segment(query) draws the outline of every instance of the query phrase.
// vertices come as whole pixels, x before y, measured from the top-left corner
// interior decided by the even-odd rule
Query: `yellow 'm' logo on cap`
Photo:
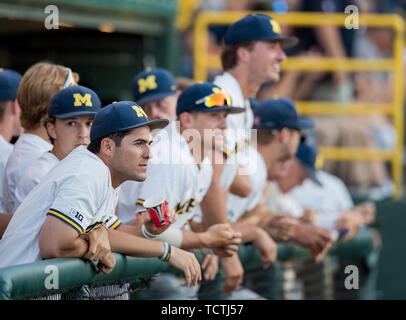
[[[139,88],[139,93],[143,93],[148,90],[152,90],[157,88],[156,78],[155,75],[149,75],[146,79],[142,78],[137,81]]]
[[[74,101],[74,106],[79,106],[77,107],[83,106],[83,104],[88,107],[92,107],[93,106],[91,100],[91,95],[90,93],[86,93],[83,97],[80,93],[74,93],[73,96],[75,100]]]
[[[138,117],[146,117],[148,119],[147,115],[146,114],[142,108],[138,106],[134,105],[133,107],[132,105],[132,108],[136,113]]]
[[[277,21],[273,20],[270,20],[270,23],[272,27],[273,32],[276,33],[280,34],[281,33],[281,29],[280,26]]]

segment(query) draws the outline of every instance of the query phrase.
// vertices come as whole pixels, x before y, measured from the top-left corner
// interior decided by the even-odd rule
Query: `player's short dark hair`
[[[0,121],[2,121],[5,113],[5,111],[10,101],[11,100],[6,100],[8,101],[0,101]]]
[[[238,60],[237,53],[239,47],[243,47],[247,49],[248,50],[252,50],[253,46],[254,46],[255,42],[254,40],[247,40],[249,41],[245,41],[234,44],[226,45],[223,49],[221,54],[221,58],[222,66],[223,70],[228,70],[234,68],[237,64]]]
[[[130,133],[132,129],[128,130],[115,132],[107,136],[98,138],[90,142],[90,143],[87,148],[91,153],[97,154],[100,152],[101,142],[104,138],[108,138],[114,141],[115,145],[119,148],[121,146],[121,142],[124,137]]]
[[[268,144],[272,142],[276,135],[275,133],[278,132],[274,129],[264,129],[260,128],[262,129],[257,129],[257,141],[258,145],[262,145],[263,146]]]

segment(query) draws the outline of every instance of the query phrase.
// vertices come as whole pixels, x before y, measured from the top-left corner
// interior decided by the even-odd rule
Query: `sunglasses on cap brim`
[[[231,107],[231,97],[227,93],[219,92],[220,93],[215,93],[211,95],[202,98],[196,101],[195,100],[195,105],[200,105],[198,104],[204,103],[205,106],[209,108],[214,107],[222,107],[226,105]]]

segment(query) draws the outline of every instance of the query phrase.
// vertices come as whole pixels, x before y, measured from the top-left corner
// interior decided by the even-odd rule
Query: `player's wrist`
[[[204,231],[206,232],[197,233],[198,236],[203,248],[208,248],[212,247],[211,239],[210,235],[208,231]]]
[[[166,242],[163,241],[162,244],[163,242],[164,247],[162,255],[159,258],[161,261],[168,262],[171,256],[171,252],[172,250],[171,245]]]

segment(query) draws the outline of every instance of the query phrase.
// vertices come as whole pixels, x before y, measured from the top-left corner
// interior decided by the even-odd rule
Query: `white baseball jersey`
[[[46,151],[44,154],[26,169],[20,179],[15,190],[15,199],[17,208],[28,194],[43,178],[60,160],[52,153],[50,151]]]
[[[3,177],[3,191],[2,202],[6,213],[14,213],[16,209],[15,190],[19,180],[27,167],[40,157],[43,153],[52,149],[52,145],[37,135],[25,133],[19,137],[7,162]]]
[[[168,202],[168,206],[174,209],[178,216],[176,221],[173,226],[180,228],[192,218],[194,214],[194,209],[201,201],[210,186],[213,172],[210,160],[206,157],[200,164],[200,169],[197,165],[192,155],[189,147],[183,136],[179,133],[176,121],[172,121],[169,125],[158,134],[156,138],[156,142],[151,145],[151,151],[153,156],[148,165],[146,180],[142,184],[140,191],[138,204],[141,210],[141,203],[149,198],[153,196],[163,196]]]
[[[0,242],[0,267],[34,262],[41,259],[38,241],[41,228],[47,215],[53,216],[74,229],[79,235],[89,232],[94,228],[104,222],[108,221],[106,227],[114,229],[121,223],[114,214],[118,196],[117,190],[113,188],[111,182],[110,171],[100,158],[82,146],[74,150],[65,158],[57,164],[27,196],[15,212]]]
[[[323,185],[319,186],[310,179],[306,179],[303,184],[292,189],[288,194],[294,198],[302,207],[316,211],[322,211],[326,212],[331,210],[338,211],[350,210],[354,205],[350,194],[343,181],[339,178],[333,175],[317,169],[316,176]]]
[[[118,217],[123,224],[129,224],[133,221],[136,216],[136,207],[137,201],[139,197],[139,193],[142,183],[135,181],[125,181],[120,187],[118,205]]]
[[[288,214],[296,218],[300,218],[303,215],[304,211],[303,207],[291,196],[287,194],[282,193],[276,181],[271,181],[269,185],[266,204],[272,213],[279,214]]]
[[[246,109],[246,111],[241,113],[231,115],[227,117],[227,132],[225,149],[226,147],[228,154],[235,155],[228,158],[224,167],[221,177],[221,185],[224,190],[229,188],[233,181],[239,165],[243,165],[239,157],[240,153],[244,151],[249,142],[251,137],[250,133],[253,125],[254,116],[248,99],[244,99],[242,90],[236,78],[226,71],[222,74],[215,77],[214,83],[231,96],[232,105],[236,107],[241,107]]]
[[[4,139],[2,135],[0,135],[0,177],[4,177],[3,176],[8,159],[10,156],[13,150],[14,145],[10,143]],[[1,199],[2,197],[2,193],[3,185],[4,184],[0,183],[0,212],[5,212]]]
[[[227,200],[227,209],[229,221],[233,223],[237,221],[244,213],[253,209],[258,203],[262,196],[266,186],[267,176],[267,168],[264,160],[261,154],[252,146],[248,145],[247,150],[242,156],[245,156],[249,161],[244,162],[244,167],[249,174],[250,181],[252,186],[252,190],[249,196],[244,198],[238,196],[230,193]]]
[[[292,216],[296,218],[300,218],[303,214],[306,209],[312,209],[310,208],[304,207],[289,193],[282,193],[276,181],[271,181],[268,191],[267,205],[271,212],[281,214],[287,214]],[[333,232],[334,235],[337,235],[336,224],[341,215],[340,211],[338,211],[331,207],[328,211],[319,211],[315,210],[316,216],[316,220],[315,224],[320,227],[328,229]],[[316,183],[315,186],[320,187]],[[301,188],[300,186],[297,188]]]

